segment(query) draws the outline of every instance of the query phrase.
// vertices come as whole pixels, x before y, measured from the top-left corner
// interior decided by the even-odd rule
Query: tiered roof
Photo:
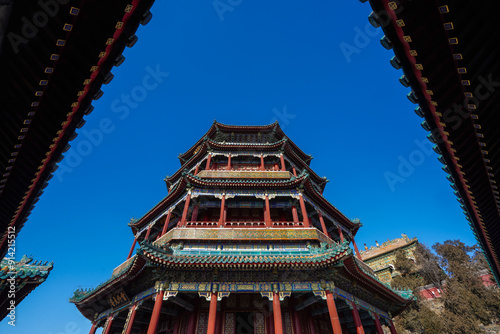
[[[323,190],[328,181],[326,178],[318,176],[309,166],[312,156],[306,154],[295,145],[282,131],[277,121],[271,124],[262,126],[241,126],[227,125],[214,121],[214,123],[204,136],[186,152],[178,156],[182,167],[173,175],[166,178],[167,186],[174,184],[182,174],[183,171],[192,169],[194,165],[206,156],[208,152],[215,149],[228,152],[242,150],[254,150],[259,152],[276,151],[280,150],[287,153],[287,157],[291,159],[293,163],[297,165],[301,168],[305,168],[316,184]],[[225,141],[231,137],[218,136],[218,133],[223,130],[228,132],[243,131],[250,133],[262,133],[268,141],[264,142]]]
[[[308,255],[297,255],[292,252],[281,252],[281,254],[264,254],[267,252],[259,250],[260,254],[252,254],[242,255],[235,252],[224,254],[183,255],[181,250],[166,246],[159,246],[154,243],[142,243],[137,255],[127,261],[116,270],[111,278],[93,289],[76,291],[70,302],[75,303],[81,313],[91,321],[95,316],[93,305],[96,300],[111,292],[124,286],[126,282],[135,278],[142,272],[148,268],[146,262],[174,270],[185,269],[200,270],[213,268],[247,270],[278,268],[287,270],[294,269],[323,269],[338,270],[348,277],[352,278],[354,282],[364,289],[374,291],[378,295],[377,299],[381,302],[381,298],[392,303],[391,311],[395,316],[400,312],[412,301],[413,297],[410,290],[400,290],[392,289],[388,284],[382,283],[368,266],[354,257],[347,241],[341,244],[336,243],[331,245],[323,243],[320,248],[311,248]]]
[[[249,126],[229,125],[220,123],[214,120],[214,122],[205,135],[187,151],[184,153],[179,155],[179,159],[181,160],[181,165],[184,164],[185,160],[194,154],[195,150],[207,139],[214,139],[218,131],[229,133],[232,132],[240,132],[257,133],[261,132],[266,133],[272,133],[276,141],[286,138],[288,139],[280,127],[277,121],[268,125],[264,125],[256,126],[258,125]],[[312,159],[312,156],[306,154],[290,140],[290,144],[297,153],[301,160],[309,164]]]
[[[180,198],[185,192],[187,185],[203,188],[246,189],[252,188],[281,189],[292,189],[301,188],[305,190],[306,194],[319,204],[333,217],[355,236],[360,227],[360,223],[349,219],[323,197],[322,192],[327,182],[326,178],[321,178],[309,167],[310,157],[297,147],[283,132],[277,122],[263,126],[241,126],[225,125],[214,121],[208,132],[187,151],[179,156],[182,167],[172,176],[166,179],[167,184],[170,188],[170,194],[159,203],[143,217],[129,224],[135,234],[139,229],[147,224]],[[291,175],[288,179],[265,178],[261,179],[245,178],[224,178],[218,179],[201,177],[194,175],[194,166],[204,159],[210,150],[215,148],[237,151],[254,150],[256,153],[281,149],[286,152],[287,158],[292,157],[297,165],[304,169],[301,174],[296,177]],[[219,131],[261,133],[269,138],[276,138],[274,142],[257,143],[239,142],[228,142],[216,140]],[[314,185],[321,185],[319,189]]]

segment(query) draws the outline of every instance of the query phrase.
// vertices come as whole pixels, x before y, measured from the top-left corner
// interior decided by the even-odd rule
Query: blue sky
[[[410,88],[404,88],[397,79],[403,74],[391,67],[389,61],[394,52],[383,49],[379,42],[383,32],[368,25],[369,5],[355,0],[341,1],[288,1],[258,2],[221,0],[229,11],[218,12],[211,1],[199,2],[158,0],[152,8],[153,20],[137,32],[139,40],[133,48],[125,50],[126,63],[112,70],[116,78],[103,88],[104,96],[94,104],[95,108],[70,149],[17,239],[17,255],[30,254],[37,260],[55,261],[54,268],[47,281],[30,294],[16,310],[16,327],[9,326],[6,319],[0,323],[0,333],[75,334],[89,332],[90,324],[68,300],[76,289],[94,287],[109,278],[113,269],[126,259],[133,237],[127,224],[132,217],[140,217],[168,194],[163,178],[174,173],[180,166],[178,154],[185,151],[207,131],[214,119],[227,124],[267,124],[278,120],[285,133],[305,152],[314,156],[311,166],[321,176],[327,176],[330,181],[323,195],[349,218],[360,218],[363,225],[356,238],[359,248],[397,237],[404,233],[429,245],[449,239],[459,239],[473,245],[475,240],[443,171],[413,110],[415,106],[405,97]]]

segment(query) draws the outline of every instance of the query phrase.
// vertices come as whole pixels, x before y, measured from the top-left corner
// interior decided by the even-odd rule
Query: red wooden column
[[[327,305],[331,322],[334,334],[342,334],[342,331],[339,318],[338,315],[334,298],[332,293],[328,290],[326,290],[326,297]]]
[[[148,238],[149,238],[151,230],[152,225],[150,224],[148,227],[144,241],[145,240],[146,242]]]
[[[274,331],[274,316],[273,314],[269,314],[267,318],[267,326],[268,332],[265,333],[271,334],[275,334]]]
[[[378,334],[384,334],[380,321],[378,314],[376,314],[373,312],[371,312],[372,317],[374,320],[377,333]]]
[[[205,170],[210,170],[211,158],[212,154],[210,153],[209,152],[205,168]]]
[[[308,317],[309,330],[309,334],[316,334],[315,328],[314,325],[314,321],[312,317]]]
[[[293,174],[294,175],[292,176],[297,177],[296,168],[294,167],[292,168]]]
[[[303,221],[304,227],[310,227],[310,225],[306,209],[305,204],[303,197],[301,193],[299,193],[299,200],[301,211],[303,217]]]
[[[265,171],[264,160],[264,158],[262,154],[261,153],[260,160],[260,164],[259,168],[261,171]]]
[[[355,252],[356,257],[359,259],[361,259],[361,258],[357,245],[356,245],[354,237],[353,236],[352,240]]]
[[[271,215],[270,210],[270,206],[268,194],[265,194],[265,209],[264,216],[265,214],[264,220],[265,218],[265,223],[266,227],[272,227]]]
[[[298,311],[294,310],[293,311],[293,317],[294,329],[294,333],[298,333],[300,334],[302,333],[302,329],[300,321],[300,315]]]
[[[178,316],[175,319],[173,330],[173,332],[174,334],[178,334],[179,333],[179,329],[181,322],[182,317]]]
[[[220,308],[218,313],[217,311],[216,319],[215,330],[215,332],[217,334],[222,333],[222,313]],[[174,330],[174,334],[178,334],[175,332]]]
[[[187,215],[189,207],[191,195],[191,192],[189,191],[185,201],[184,207],[181,219],[180,226],[184,226],[186,225]]]
[[[191,217],[191,221],[197,221],[198,218],[199,206],[200,205],[196,204],[193,209],[192,215]]]
[[[231,154],[229,154],[228,157],[228,161],[226,169],[229,170],[233,169],[232,168],[231,163]]]
[[[169,209],[164,224],[160,237],[164,235],[166,232],[168,228],[169,223],[171,218],[172,209]]]
[[[187,334],[195,334],[196,330],[196,324],[198,316],[198,312],[195,308],[195,310],[191,312],[188,323],[187,332]]]
[[[280,154],[281,172],[282,171],[286,171],[286,168],[283,154]]]
[[[394,324],[392,320],[393,319],[389,319],[389,325],[391,326],[389,326],[391,334],[397,334],[397,332]]]
[[[342,244],[344,242],[344,238],[342,230],[339,224],[338,229],[338,231],[340,238]]]
[[[210,303],[209,312],[207,334],[214,334],[215,332],[216,323],[217,309],[217,292],[212,292]]]
[[[295,223],[299,223],[299,219],[297,210],[295,206],[293,204],[292,207],[292,212],[293,222]]]
[[[225,223],[225,194],[223,194],[221,200],[220,216],[218,225],[219,227],[223,227]]]
[[[318,214],[322,229],[323,233],[327,236],[329,236],[329,234],[326,228],[326,226],[323,218],[322,215],[321,211],[318,211]]]
[[[282,318],[280,302],[278,293],[274,292],[273,293],[273,312],[274,324],[275,334],[283,334]]]
[[[135,318],[136,312],[138,308],[139,307],[135,304],[134,303],[131,307],[131,312],[129,320],[126,323],[126,328],[124,328],[125,332],[125,334],[130,334],[132,330],[133,325]]]
[[[103,329],[103,334],[109,334],[111,331],[112,324],[114,319],[114,316],[110,316],[107,321],[105,327],[104,331]]]
[[[95,323],[92,323],[92,324],[89,334],[95,334],[95,333],[97,329],[97,327]]]
[[[353,302],[351,302],[352,312],[353,317],[356,329],[356,333],[359,334],[365,334],[359,314],[356,304]]]
[[[156,299],[151,317],[148,329],[147,334],[155,334],[159,320],[161,311],[161,308],[163,301],[164,292],[162,287],[161,287],[156,296]]]
[[[134,240],[131,248],[128,255],[127,260],[131,258],[133,251],[135,247],[137,241],[137,237],[134,237]]]

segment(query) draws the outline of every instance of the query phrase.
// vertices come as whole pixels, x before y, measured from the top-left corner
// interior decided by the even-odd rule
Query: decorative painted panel
[[[224,334],[236,334],[235,327],[235,314],[230,312],[226,312],[225,314],[224,321]]]
[[[331,328],[330,330],[331,324],[324,320],[321,319],[317,322],[319,322],[319,329],[321,334],[330,334],[331,332]]]
[[[110,305],[114,308],[130,302],[129,298],[123,290],[124,289],[120,289],[120,290],[114,293],[107,297],[107,300]]]
[[[196,332],[196,334],[206,334],[208,329],[208,313],[200,312],[199,314]]]
[[[212,228],[175,228],[167,233],[161,238],[154,242],[154,245],[159,246],[163,245],[172,240],[255,240],[271,240],[275,241],[280,240],[318,240],[332,244],[333,241],[325,237],[315,228],[254,228],[250,229],[246,228],[220,228],[216,229]]]
[[[283,326],[283,333],[286,334],[293,334],[293,329],[291,316],[290,312],[282,312]]]
[[[265,317],[263,313],[258,313],[258,312],[254,314],[254,334],[266,334],[265,331]]]

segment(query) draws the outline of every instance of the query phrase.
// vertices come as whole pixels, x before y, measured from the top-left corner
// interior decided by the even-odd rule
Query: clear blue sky
[[[356,0],[338,1],[232,1],[231,11],[218,14],[211,1],[158,0],[152,8],[153,20],[137,32],[139,40],[133,48],[125,50],[126,63],[112,70],[116,78],[107,86],[103,86],[104,96],[94,104],[95,108],[61,164],[60,172],[53,178],[17,239],[17,255],[30,254],[37,260],[55,261],[54,268],[47,281],[28,296],[17,309],[16,328],[10,327],[5,319],[0,324],[0,333],[87,334],[91,325],[68,300],[76,289],[94,287],[109,278],[113,269],[126,259],[133,237],[127,224],[132,217],[141,217],[168,193],[163,178],[174,173],[181,166],[176,156],[190,147],[207,131],[214,119],[227,124],[269,124],[277,119],[287,135],[304,151],[314,156],[311,166],[321,176],[327,176],[330,181],[323,195],[350,218],[359,218],[364,225],[356,237],[359,248],[397,237],[404,233],[429,245],[449,239],[459,239],[473,245],[475,240],[434,152],[429,151],[430,144],[406,95],[409,91],[397,81],[402,72],[392,68],[388,62],[394,53],[384,49],[379,42],[383,32],[366,24],[371,7]],[[355,52],[346,57],[341,48],[355,47]],[[387,182],[387,175],[391,175],[392,185]]]

